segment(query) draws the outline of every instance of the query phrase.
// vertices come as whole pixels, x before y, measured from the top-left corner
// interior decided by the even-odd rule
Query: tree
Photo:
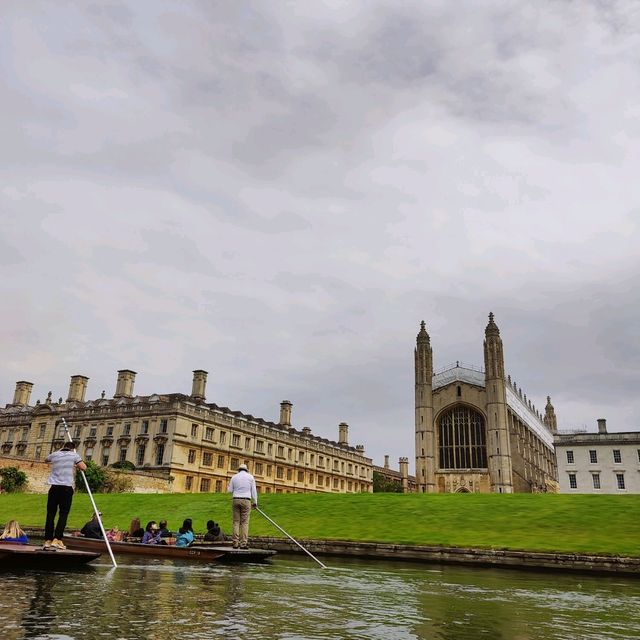
[[[27,474],[15,467],[6,467],[4,468],[0,468],[0,489],[4,492],[10,493],[23,491],[27,484]]]
[[[379,472],[373,471],[373,492],[380,492],[403,493],[403,490],[401,482],[395,480],[389,479]]]

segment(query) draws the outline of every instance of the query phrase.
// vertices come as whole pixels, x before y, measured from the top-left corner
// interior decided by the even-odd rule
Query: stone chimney
[[[285,400],[280,403],[280,418],[279,423],[284,426],[291,427],[292,404],[289,400]]]
[[[384,469],[389,469],[389,455],[385,455],[384,458]]]
[[[606,419],[602,418],[598,419],[597,418],[598,429],[598,433],[602,434],[606,434],[607,433],[606,424]]]
[[[208,372],[203,370],[194,370],[193,373],[192,392],[191,395],[192,399],[198,401],[204,401],[206,397],[205,395],[207,378]]]
[[[81,375],[75,375],[71,377],[68,395],[67,402],[84,402],[86,393],[87,385],[89,378]]]
[[[348,445],[348,424],[344,422],[339,424],[339,434],[338,443],[341,444]]]
[[[355,446],[356,450],[359,455],[364,456],[365,454],[365,449],[364,445],[360,444]]]
[[[119,370],[117,380],[116,391],[113,398],[132,398],[136,373],[131,370]]]
[[[303,435],[307,437],[310,437],[311,435],[311,431],[312,431],[310,427],[304,427],[302,430]]]
[[[404,493],[408,493],[408,457],[399,457],[399,468],[401,476],[401,480]]]
[[[15,389],[13,403],[15,405],[28,405],[30,400],[30,396],[33,388],[33,383],[25,381],[17,381]]]

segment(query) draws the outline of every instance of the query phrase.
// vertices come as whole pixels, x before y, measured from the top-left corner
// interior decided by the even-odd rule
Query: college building
[[[557,431],[557,419],[549,396],[543,415],[510,377],[505,375],[503,346],[499,329],[491,312],[484,336],[484,368],[457,363],[434,373],[431,340],[423,320],[417,338],[415,352],[415,459],[417,491],[422,492],[494,492],[501,493],[558,491],[558,475],[554,445],[554,435]]]
[[[577,430],[572,433],[564,433],[555,435],[555,442],[558,464],[560,489],[562,493],[608,493],[612,494],[629,493],[640,493],[640,432],[625,432],[607,433],[606,419],[598,419],[598,432],[592,433]]]
[[[286,400],[280,403],[279,422],[274,422],[205,402],[207,371],[194,370],[191,395],[176,393],[141,396],[134,394],[136,371],[119,370],[114,397],[85,400],[89,377],[72,375],[66,400],[53,401],[51,391],[45,401],[29,404],[33,382],[17,381],[13,402],[0,411],[0,455],[8,458],[42,460],[52,451],[60,447],[65,439],[64,427],[60,423],[63,416],[69,425],[70,433],[80,455],[103,466],[126,461],[143,471],[160,473],[170,480],[171,491],[180,492],[225,492],[229,480],[241,463],[247,464],[261,493],[313,492],[371,492],[373,483],[372,459],[366,457],[363,445],[349,446],[347,423],[339,423],[336,441],[314,435],[309,427],[295,428],[292,424],[292,403]]]

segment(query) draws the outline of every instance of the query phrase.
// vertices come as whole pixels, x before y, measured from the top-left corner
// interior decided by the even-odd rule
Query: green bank
[[[383,542],[387,543],[582,553],[597,553],[640,557],[640,537],[637,532],[640,519],[640,496],[520,494],[508,495],[486,494],[354,494],[350,495],[272,494],[261,496],[260,507],[295,538]],[[229,497],[224,494],[97,494],[95,498],[107,528],[115,525],[127,530],[132,517],[139,517],[143,525],[149,520],[167,519],[170,528],[177,529],[186,517],[193,518],[195,532],[204,532],[207,519],[217,520],[225,532],[229,532],[231,523]],[[23,526],[43,527],[47,495],[25,494],[0,495],[0,523],[15,517]],[[91,506],[87,495],[76,493],[69,521],[69,529],[78,528],[90,517]],[[282,535],[267,521],[254,511],[251,522],[251,534],[258,536],[278,536]]]

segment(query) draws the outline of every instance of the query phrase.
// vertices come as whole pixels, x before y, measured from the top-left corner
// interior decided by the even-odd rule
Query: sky
[[[427,323],[437,371],[457,360],[482,366],[482,344],[488,313],[493,310],[504,344],[506,370],[541,411],[550,394],[561,428],[596,428],[596,418],[607,418],[609,431],[640,430],[640,290],[640,8],[636,2],[278,2],[149,1],[49,2],[6,0],[0,9],[0,344],[0,404],[11,403],[16,380],[34,382],[31,400],[66,397],[71,374],[89,376],[87,399],[114,395],[117,369],[136,370],[135,393],[190,393],[193,369],[208,370],[207,401],[277,422],[282,399],[293,402],[293,425],[336,440],[340,421],[349,423],[349,443],[361,444],[378,465],[387,453],[394,469],[400,456],[414,457],[413,350],[421,319]]]

